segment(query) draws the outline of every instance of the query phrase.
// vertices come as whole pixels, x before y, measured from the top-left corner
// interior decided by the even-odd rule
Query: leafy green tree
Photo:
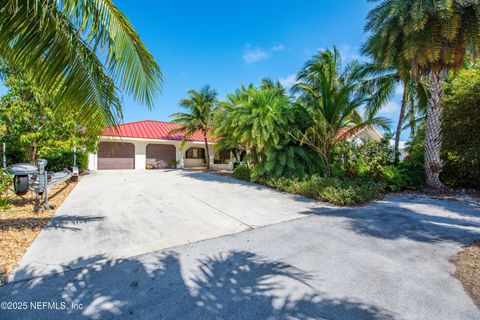
[[[341,141],[350,137],[357,132],[369,126],[379,125],[387,129],[387,122],[385,118],[376,117],[373,113],[369,113],[363,118],[359,111],[361,106],[368,104],[370,98],[365,90],[361,90],[365,74],[358,62],[354,61],[342,68],[341,59],[338,49],[321,51],[310,61],[306,65],[302,71],[298,74],[297,83],[294,87],[294,91],[300,94],[300,102],[309,114],[310,124],[306,129],[293,135],[300,143],[308,146],[320,155],[322,160],[325,174],[330,177],[332,173],[332,158],[336,145]]]
[[[0,72],[9,91],[0,98],[0,123],[6,128],[1,139],[8,144],[7,151],[14,157],[13,161],[26,161],[35,162],[38,157],[46,157],[53,152],[61,150],[72,150],[73,146],[93,148],[98,131],[84,128],[79,126],[76,120],[77,114],[73,112],[61,114],[52,111],[54,107],[51,98],[33,85],[31,81],[27,80],[16,70],[9,68],[3,68]]]
[[[221,102],[219,109],[216,113],[216,119],[214,133],[221,139],[220,144],[227,145],[245,150],[249,159],[252,163],[256,164],[263,160],[266,151],[275,145],[279,144],[285,130],[294,120],[293,110],[289,97],[280,94],[276,88],[257,88],[250,84],[248,87],[243,86],[234,93],[227,95],[226,101]]]
[[[18,68],[31,79],[35,87],[51,96],[56,110],[61,113],[74,109],[78,111],[78,121],[87,126],[103,127],[105,123],[115,124],[122,115],[118,87],[135,97],[138,101],[151,107],[162,84],[162,74],[159,67],[124,14],[109,0],[88,1],[70,0],[3,0],[0,6],[0,57],[7,65]]]
[[[172,134],[182,132],[184,135],[184,142],[189,139],[192,135],[198,131],[202,132],[204,139],[206,154],[205,152],[207,169],[210,169],[210,156],[208,142],[208,136],[212,127],[212,121],[213,113],[217,105],[217,92],[206,85],[200,91],[190,90],[188,93],[189,98],[181,100],[179,103],[181,107],[185,108],[189,112],[183,113],[175,113],[170,116],[174,119],[171,121],[182,125],[179,128],[171,131]]]
[[[480,116],[480,67],[460,71],[449,84],[445,85],[445,95],[443,101],[444,108],[443,121],[443,131],[444,143],[442,149],[442,155],[445,162],[445,169],[442,175],[442,181],[454,187],[463,187],[480,188],[480,136],[479,132]]]
[[[254,176],[301,176],[315,170],[318,162],[312,153],[302,147],[291,137],[290,133],[299,129],[308,119],[302,109],[295,106],[283,87],[278,83],[264,79],[259,87],[251,85],[243,86],[234,93],[227,95],[226,100],[221,102],[215,114],[214,131],[219,140],[217,145],[224,148],[245,151],[247,161],[255,167]]]
[[[429,86],[429,99],[428,103],[425,133],[425,160],[426,182],[431,189],[440,189],[445,188],[439,178],[443,165],[441,158],[442,134],[442,83],[449,70],[456,70],[462,67],[466,59],[467,53],[477,55],[480,48],[480,2],[476,1],[452,0],[433,0],[429,1],[419,0],[372,0],[380,3],[369,12],[365,30],[371,33],[367,41],[368,53],[372,54],[376,60],[387,65],[395,65],[398,60],[405,59],[411,74],[417,80],[427,77]]]

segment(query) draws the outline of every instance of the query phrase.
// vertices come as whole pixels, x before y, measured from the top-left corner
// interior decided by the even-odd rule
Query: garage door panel
[[[106,142],[102,142],[99,144],[98,157],[98,169],[101,170],[128,169],[134,169],[135,165],[135,148],[133,144],[129,143]]]
[[[148,144],[146,148],[146,157],[147,165],[151,166],[154,168],[165,168],[169,166],[169,162],[176,160],[176,149],[174,145],[156,144]]]

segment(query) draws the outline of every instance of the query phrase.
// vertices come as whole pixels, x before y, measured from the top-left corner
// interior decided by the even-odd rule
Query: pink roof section
[[[170,131],[179,127],[181,125],[175,123],[149,120],[141,121],[122,124],[115,127],[107,127],[102,130],[102,136],[132,138],[180,141],[184,137],[182,133],[170,134]],[[187,141],[198,142],[203,142],[203,132],[198,131],[190,137]],[[215,138],[209,137],[208,142],[216,142]]]

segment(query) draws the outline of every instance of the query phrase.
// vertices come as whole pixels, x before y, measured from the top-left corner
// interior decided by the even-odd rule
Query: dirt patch
[[[5,279],[18,265],[23,255],[28,249],[44,226],[46,225],[57,209],[62,203],[78,182],[66,182],[59,185],[55,188],[49,191],[49,204],[54,208],[50,210],[45,210],[35,211],[36,203],[34,194],[30,192],[24,196],[20,197],[11,194],[11,205],[4,211],[0,211],[0,286]]]
[[[455,273],[455,277],[460,280],[465,290],[471,297],[476,305],[480,308],[480,243],[475,243],[470,246],[466,247],[451,260],[456,266],[457,268]]]

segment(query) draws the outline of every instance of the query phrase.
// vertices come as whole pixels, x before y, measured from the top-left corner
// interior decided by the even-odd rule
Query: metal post
[[[47,186],[48,180],[48,174],[46,170],[45,169],[44,176],[45,185],[44,192],[44,208],[48,210],[51,209],[48,202],[48,190]]]
[[[41,194],[44,198],[44,208],[48,210],[50,208],[48,204],[48,190],[47,186],[48,182],[47,170],[45,170],[47,164],[47,160],[43,159],[39,159],[37,162],[38,168],[38,191],[36,192],[41,193]]]
[[[2,149],[2,156],[3,154],[2,158],[3,168],[6,169],[6,144],[4,141]]]
[[[73,166],[76,167],[76,146],[74,146],[73,149],[74,155]]]

